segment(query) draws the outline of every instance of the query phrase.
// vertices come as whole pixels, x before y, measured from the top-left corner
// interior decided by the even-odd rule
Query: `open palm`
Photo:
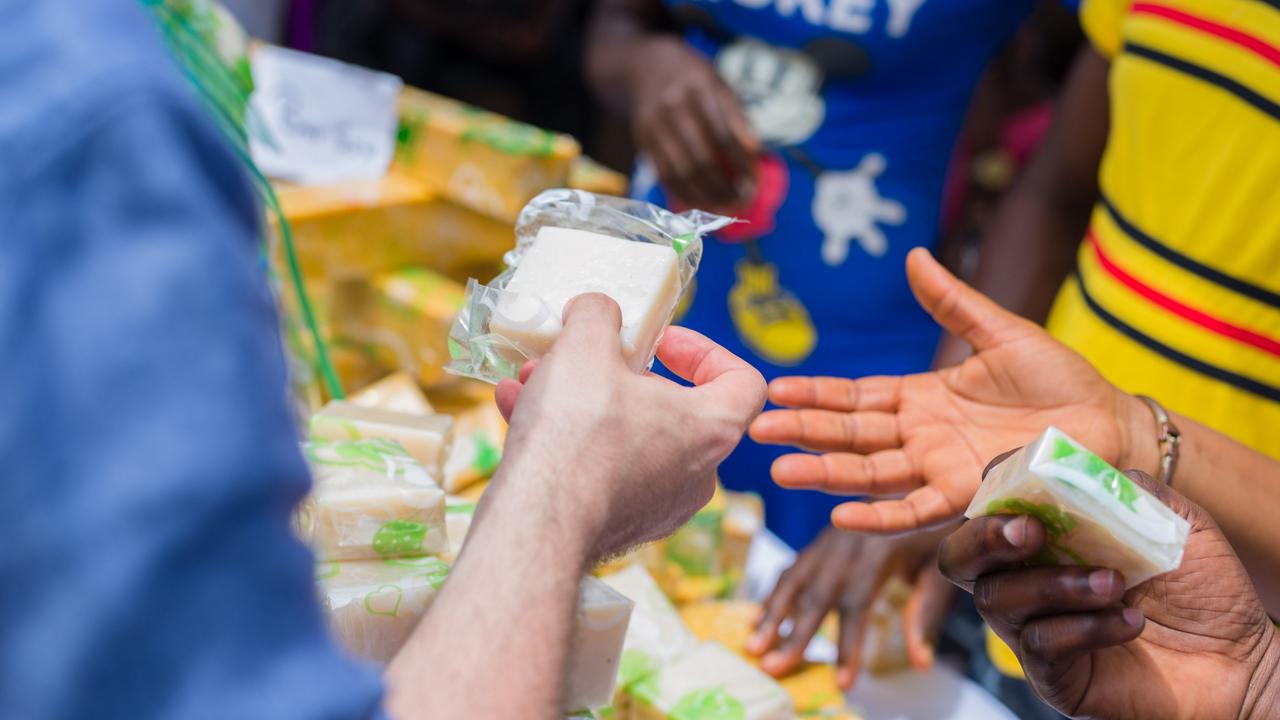
[[[907,276],[919,302],[944,328],[970,342],[976,353],[954,368],[906,376],[885,376],[857,379],[791,377],[776,379],[770,386],[770,400],[786,409],[767,412],[752,425],[751,436],[759,442],[794,446],[821,453],[784,455],[773,464],[773,480],[786,487],[893,499],[846,503],[835,510],[832,521],[842,529],[877,532],[901,532],[939,524],[962,515],[977,488],[984,465],[992,457],[1030,441],[1052,423],[1111,462],[1122,462],[1128,446],[1121,418],[1133,400],[1106,381],[1089,363],[1034,324],[1009,313],[947,272],[922,248],[908,255]]]

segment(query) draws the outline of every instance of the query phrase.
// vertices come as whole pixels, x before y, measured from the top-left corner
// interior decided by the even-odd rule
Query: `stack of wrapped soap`
[[[753,539],[763,527],[763,504],[758,495],[726,491],[718,483],[716,491],[709,503],[697,512],[689,522],[670,537],[643,548],[637,557],[657,580],[664,592],[678,604],[734,597],[741,587],[749,548]]]
[[[779,682],[765,674],[742,653],[756,607],[745,603],[707,603],[677,611],[647,571],[641,565],[632,565],[603,579],[609,585],[636,602],[626,641],[613,705],[608,716],[617,720],[678,720],[707,717],[741,720],[787,720],[800,717],[823,717],[852,720],[854,716],[846,708],[830,666],[810,664]]]

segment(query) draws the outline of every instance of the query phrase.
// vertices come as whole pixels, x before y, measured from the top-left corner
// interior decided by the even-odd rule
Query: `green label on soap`
[[[406,465],[414,461],[398,442],[380,438],[370,438],[353,441],[314,441],[303,443],[303,450],[308,460],[317,465],[339,467],[358,467],[395,477],[404,473]]]
[[[373,537],[372,544],[373,549],[379,556],[402,555],[420,552],[423,540],[428,529],[428,525],[415,521],[398,519],[389,521],[380,526]]]
[[[745,720],[745,709],[742,703],[732,696],[722,687],[696,690],[681,698],[673,708],[670,714],[671,720]]]
[[[1052,453],[1053,460],[1069,468],[1080,471],[1097,480],[1106,492],[1118,500],[1132,511],[1136,512],[1135,503],[1138,497],[1138,491],[1129,478],[1092,452],[1076,446],[1064,438],[1056,438]]]
[[[1078,521],[1068,513],[1053,505],[1036,503],[1019,498],[1008,498],[990,502],[985,510],[987,515],[1004,514],[1029,515],[1039,520],[1046,530],[1047,538],[1046,546],[1032,561],[1037,564],[1064,564],[1071,563],[1081,566],[1088,565],[1082,556],[1065,545],[1063,537],[1078,526]]]

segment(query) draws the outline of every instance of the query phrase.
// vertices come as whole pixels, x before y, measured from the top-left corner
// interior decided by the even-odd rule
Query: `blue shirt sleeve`
[[[0,718],[330,719],[378,717],[381,689],[376,671],[346,658],[327,636],[315,597],[312,556],[288,531],[288,517],[310,483],[290,414],[275,310],[260,260],[256,208],[240,168],[161,54],[155,57],[173,82],[151,70],[85,86],[46,105],[47,127],[0,134],[0,530]],[[0,84],[0,104],[18,102]]]

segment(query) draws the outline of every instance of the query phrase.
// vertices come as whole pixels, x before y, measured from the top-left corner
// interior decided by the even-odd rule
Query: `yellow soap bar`
[[[329,627],[344,647],[355,656],[379,663],[389,662],[404,644],[438,593],[450,570],[446,563],[434,557],[423,556],[380,560],[325,562],[318,565],[317,573],[322,605]]]
[[[448,549],[445,525],[445,494],[411,455],[398,442],[376,438],[353,441],[314,441],[303,443],[303,450],[311,466],[314,480],[312,492],[299,508],[296,519],[298,533],[311,545],[320,560],[370,559],[441,553]]]
[[[368,277],[395,271],[406,266],[426,266],[459,281],[496,268],[514,240],[510,223],[490,219],[449,201],[432,191],[427,183],[395,168],[384,177],[374,180],[315,186],[275,185],[276,192],[291,229],[302,273],[315,284],[341,278]],[[285,267],[280,248],[273,259],[277,267]]]
[[[579,156],[571,165],[568,181],[568,188],[578,189],[603,195],[626,196],[629,183],[627,176],[611,169],[586,156]]]
[[[452,201],[482,214],[512,224],[528,201],[543,190],[564,186],[568,179],[571,162],[582,152],[579,144],[570,136],[545,130],[418,89],[407,87],[402,92],[400,104],[400,133],[395,165],[406,170]]]
[[[527,359],[545,355],[562,328],[562,314],[568,301],[583,293],[603,292],[620,306],[622,321],[620,335],[623,354],[632,370],[642,373],[647,367],[658,339],[669,320],[681,293],[677,253],[668,245],[626,240],[581,230],[543,226],[518,263],[490,318],[489,331],[510,341]]]
[[[446,415],[418,415],[356,405],[345,401],[332,401],[313,415],[310,424],[310,435],[315,440],[360,440],[372,438],[383,438],[397,441],[421,466],[434,484],[443,479],[443,463],[452,445],[453,419]]]
[[[436,272],[420,267],[411,267],[375,277],[372,283],[374,298],[372,320],[400,367],[416,376],[419,381],[428,386],[454,378],[445,374],[442,367],[450,360],[448,341],[449,330],[465,299],[465,293],[462,285]]]
[[[395,372],[349,396],[348,400],[354,405],[416,415],[432,415],[434,411],[427,397],[410,375],[404,372]]]

